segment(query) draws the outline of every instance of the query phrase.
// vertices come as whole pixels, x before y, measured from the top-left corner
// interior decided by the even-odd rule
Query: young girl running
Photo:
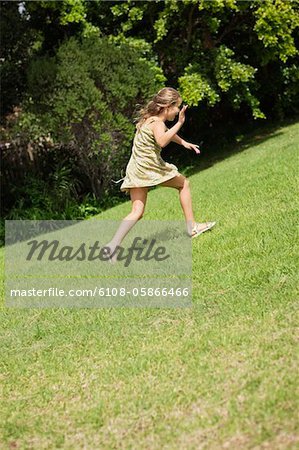
[[[195,221],[193,212],[189,181],[180,173],[175,165],[165,162],[160,155],[161,149],[173,141],[199,154],[199,146],[183,140],[177,133],[185,121],[185,113],[187,106],[180,107],[183,100],[175,89],[167,87],[160,90],[144,108],[140,110],[139,120],[136,126],[136,132],[133,143],[132,153],[126,169],[126,176],[117,182],[123,181],[120,190],[130,195],[132,203],[132,211],[123,220],[111,242],[105,245],[111,255],[137,221],[142,218],[145,208],[149,188],[158,185],[174,188],[178,190],[180,202],[185,217],[188,234],[193,238],[212,228],[216,222],[199,223]],[[173,121],[179,113],[178,122],[168,130],[164,121]]]

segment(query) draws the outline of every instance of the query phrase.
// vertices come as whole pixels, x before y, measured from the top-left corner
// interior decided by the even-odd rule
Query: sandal
[[[211,229],[216,223],[216,221],[212,222],[199,223],[195,222],[195,224],[192,229],[191,234],[191,238],[194,238],[207,231]]]

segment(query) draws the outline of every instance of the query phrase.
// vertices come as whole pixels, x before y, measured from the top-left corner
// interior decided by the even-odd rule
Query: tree
[[[1,48],[0,52],[1,67],[0,65],[1,87],[1,119],[16,106],[21,102],[26,85],[26,72],[30,59],[30,55],[35,41],[37,37],[35,32],[29,28],[26,19],[20,14],[18,2],[1,1],[0,5],[1,9],[0,22]]]
[[[6,140],[12,144],[5,160],[8,168],[11,161],[16,167],[24,164],[24,157],[29,152],[39,171],[46,165],[47,176],[52,169],[44,161],[48,162],[48,152],[56,152],[58,161],[61,153],[61,161],[67,154],[67,159],[72,166],[76,178],[80,179],[85,188],[79,194],[90,192],[99,200],[111,190],[111,178],[118,177],[129,158],[134,131],[133,119],[137,102],[142,104],[160,88],[164,79],[160,70],[152,63],[144,59],[139,51],[125,43],[116,44],[98,36],[91,36],[79,39],[73,37],[61,44],[55,56],[47,56],[35,58],[28,69],[28,83],[27,92],[22,104],[22,109]],[[30,171],[30,164],[26,169]]]
[[[262,2],[258,0],[167,0],[163,2],[142,2],[129,0],[125,2],[119,2],[111,7],[118,33],[123,38],[142,39],[150,43],[169,82],[179,88],[186,102],[194,106],[201,104],[213,107],[218,104],[229,104],[232,109],[238,109],[247,104],[254,118],[264,118],[265,115],[260,105],[263,104],[269,114],[274,106],[283,107],[283,98],[288,95],[288,107],[297,105],[296,87],[298,65],[295,59],[298,53],[295,38],[299,23],[298,4],[291,0],[266,0]],[[274,68],[275,75],[273,79],[271,100],[268,94],[268,69]],[[147,27],[142,26],[145,22],[151,25]],[[277,91],[277,97],[273,96],[273,92]]]

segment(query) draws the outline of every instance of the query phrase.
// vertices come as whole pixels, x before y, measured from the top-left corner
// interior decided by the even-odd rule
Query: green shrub
[[[142,50],[124,43],[115,43],[105,38],[95,36],[81,39],[72,38],[62,44],[54,57],[41,57],[32,61],[28,71],[28,91],[19,111],[12,122],[5,128],[4,173],[16,171],[21,174],[16,182],[21,191],[28,181],[23,174],[30,174],[38,182],[42,177],[50,190],[55,176],[59,189],[53,191],[58,209],[61,210],[60,205],[71,198],[79,203],[87,194],[91,194],[99,202],[106,201],[114,186],[110,181],[121,176],[130,156],[134,129],[133,120],[135,113],[136,104],[142,104],[162,86],[163,74],[154,61],[144,59]],[[9,205],[3,209],[19,211],[17,191],[9,191],[3,200],[9,200]]]

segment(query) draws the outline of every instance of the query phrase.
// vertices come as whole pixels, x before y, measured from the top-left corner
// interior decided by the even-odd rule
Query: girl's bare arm
[[[199,145],[188,142],[181,138],[177,135],[176,134],[172,140],[172,141],[177,143],[177,144],[181,145],[186,148],[189,149],[193,150],[198,154],[200,153],[199,146]]]
[[[175,134],[172,139],[172,142],[174,142],[180,145],[184,145],[184,141],[185,143],[184,139],[183,139],[179,136],[176,134]]]
[[[161,147],[165,147],[167,145],[172,141],[174,137],[181,127],[185,121],[185,112],[188,106],[184,105],[180,111],[179,114],[178,122],[172,127],[165,132],[165,124],[161,121],[156,121],[154,124],[153,131],[156,141]]]
[[[153,131],[155,139],[159,146],[163,148],[171,142],[179,129],[181,128],[182,124],[183,123],[178,122],[172,127],[167,131],[165,133],[165,124],[161,121],[156,121],[153,127]]]

